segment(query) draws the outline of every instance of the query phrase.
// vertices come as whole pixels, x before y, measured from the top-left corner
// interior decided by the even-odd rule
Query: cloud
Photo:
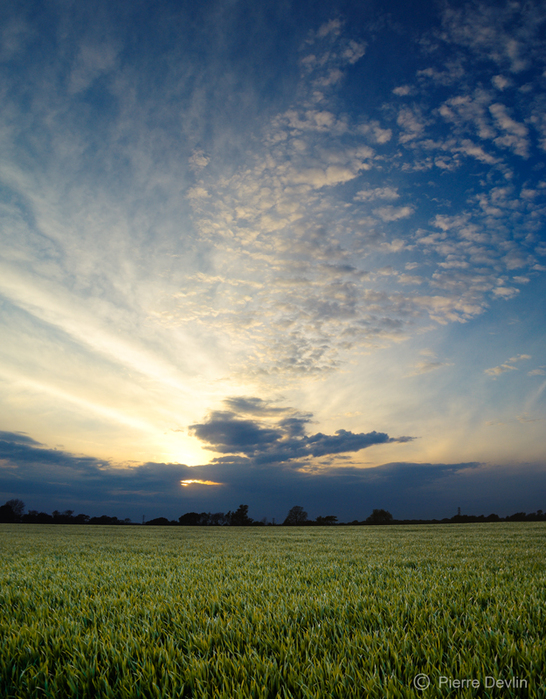
[[[493,126],[488,108],[491,102],[491,95],[487,92],[478,88],[472,94],[460,95],[448,99],[439,107],[439,112],[446,121],[453,123],[458,132],[464,133],[467,128],[471,129],[472,136],[476,135],[481,139],[491,139],[496,136],[496,132]],[[471,143],[471,140],[465,140],[464,143]]]
[[[397,200],[400,196],[396,188],[385,186],[359,190],[354,197],[355,200],[364,202],[378,200]]]
[[[7,159],[1,175],[24,209],[11,211],[6,233],[12,283],[2,269],[3,291],[14,303],[66,331],[71,340],[133,367],[153,364],[148,354],[156,353],[154,374],[172,378],[177,343],[182,336],[196,342],[193,356],[207,356],[222,346],[226,362],[246,377],[283,377],[329,372],[340,366],[351,351],[378,349],[418,331],[431,317],[442,324],[484,313],[493,299],[514,298],[518,290],[498,281],[509,267],[522,263],[520,278],[535,267],[534,250],[543,215],[539,197],[520,196],[522,181],[504,188],[509,158],[528,141],[529,160],[536,155],[532,139],[524,134],[533,112],[539,118],[541,105],[518,96],[519,77],[511,74],[514,90],[497,91],[491,80],[507,71],[498,65],[466,72],[457,88],[437,88],[435,81],[416,80],[412,100],[400,103],[410,85],[386,78],[379,112],[362,99],[349,110],[341,107],[356,61],[366,61],[365,47],[377,40],[363,29],[362,40],[350,38],[343,22],[336,17],[302,36],[301,52],[287,53],[283,82],[293,80],[277,101],[251,100],[264,81],[243,83],[228,55],[229,36],[210,46],[196,65],[180,60],[182,49],[162,45],[160,56],[167,68],[160,76],[148,73],[156,64],[147,53],[131,67],[123,63],[128,35],[108,30],[101,40],[84,35],[61,49],[69,55],[73,95],[43,92],[40,68],[36,72],[46,136],[25,119],[6,121],[3,139]],[[442,72],[460,65],[469,36],[454,24],[472,25],[469,14],[452,15],[438,54],[425,56]],[[394,275],[387,289],[373,269],[388,264],[396,268],[425,260],[420,277]],[[434,238],[430,201],[444,213],[458,212],[443,238]],[[10,108],[23,115],[24,97],[11,77]],[[457,177],[470,161],[476,169],[462,196]],[[50,142],[39,161],[31,157],[35,137]],[[228,109],[233,93],[248,107]],[[524,189],[539,192],[534,173]],[[495,32],[509,32],[509,26],[495,21]],[[101,91],[95,103],[85,93],[91,89]],[[437,173],[427,182],[420,180],[427,169]],[[478,41],[472,51],[491,50]],[[423,295],[410,293],[415,283]],[[93,130],[81,127],[92,120]]]
[[[41,444],[33,439],[22,433],[16,432],[12,432],[0,431],[0,441],[8,443],[25,445],[30,446],[41,446]]]
[[[502,75],[496,75],[491,79],[496,88],[502,91],[513,84],[511,80]]]
[[[503,364],[498,366],[491,368],[485,370],[485,373],[491,376],[495,377],[501,374],[511,370],[516,370],[516,367],[509,364]]]
[[[219,460],[205,466],[188,467],[182,464],[147,462],[124,467],[108,462],[59,451],[0,441],[1,496],[7,500],[15,496],[23,499],[28,508],[46,511],[72,509],[92,515],[108,514],[140,521],[143,511],[147,519],[162,516],[175,519],[188,511],[232,511],[242,502],[250,505],[250,515],[258,519],[265,516],[281,519],[295,502],[302,502],[312,517],[323,514],[335,513],[341,521],[364,520],[374,508],[385,507],[397,518],[451,517],[460,505],[466,515],[496,512],[502,516],[521,510],[531,512],[541,507],[540,496],[546,484],[546,463],[501,465],[473,462],[451,463],[424,463],[394,462],[371,468],[322,464],[320,457],[297,468],[286,462],[268,465],[246,459]],[[316,451],[336,454],[342,444],[352,449],[363,448],[364,436],[341,431],[334,436],[314,435]]]
[[[464,76],[464,69],[460,62],[446,62],[444,71],[435,66],[431,66],[417,71],[416,76],[420,84],[424,82],[431,82],[436,85],[441,86],[449,86],[461,81]]]
[[[470,157],[472,157],[482,162],[492,165],[496,164],[500,162],[498,158],[496,158],[485,151],[482,146],[477,145],[468,139],[463,139],[457,149],[460,152]]]
[[[523,423],[531,423],[538,422],[542,421],[546,419],[545,417],[538,417],[540,418],[531,417],[527,414],[523,414],[525,415],[520,415],[516,417],[517,421]]]
[[[342,26],[341,19],[335,18],[321,25],[316,32],[316,36],[319,40],[329,35],[339,36]]]
[[[103,75],[111,72],[115,69],[117,62],[118,47],[111,43],[85,43],[81,47],[69,79],[68,92],[74,94],[82,92],[89,88],[93,82]]]
[[[415,107],[416,108],[407,108],[401,109],[398,115],[397,123],[401,128],[403,132],[400,134],[399,139],[401,143],[407,143],[420,137],[425,130],[426,122],[419,109]]]
[[[206,155],[202,149],[195,149],[192,154],[188,161],[192,170],[199,171],[206,167],[210,161],[210,157]]]
[[[409,206],[398,207],[390,206],[385,206],[373,210],[373,213],[383,221],[386,222],[396,221],[411,216],[414,212],[413,207]]]
[[[257,397],[250,397],[237,396],[226,398],[224,402],[226,406],[235,413],[248,413],[257,416],[273,416],[281,414],[288,414],[292,413],[290,408],[277,407]]]
[[[342,56],[349,64],[353,64],[357,62],[364,54],[366,49],[366,43],[358,42],[351,40],[348,45],[343,51]]]
[[[186,195],[190,201],[193,200],[200,200],[208,198],[210,195],[208,191],[204,187],[196,186],[189,189]]]
[[[411,85],[402,85],[397,87],[392,90],[392,93],[398,96],[408,96],[412,94],[413,94],[414,90]]]
[[[324,97],[323,93],[316,91],[337,84],[343,78],[343,68],[349,65],[353,65],[360,60],[365,53],[367,44],[362,41],[349,40],[342,35],[343,24],[341,20],[335,18],[324,24],[316,31],[310,32],[303,48],[306,53],[302,58],[300,62],[305,74],[313,74],[312,85],[315,90],[312,101],[321,101]],[[307,53],[310,46],[312,53]]]
[[[523,6],[518,3],[509,3],[493,4],[480,3],[475,5],[468,5],[461,8],[445,7],[442,18],[446,39],[471,49],[475,54],[485,57],[498,66],[504,67],[516,74],[526,69],[529,65],[530,55],[541,42],[540,29],[545,19],[544,7],[540,4],[533,6]]]
[[[238,418],[236,414],[228,411],[213,411],[205,423],[191,425],[189,429],[199,439],[211,445],[209,448],[217,452],[226,453],[243,453],[247,455],[253,455],[267,449],[270,445],[279,441],[283,435],[282,430],[263,427],[253,420],[246,420]]]
[[[423,360],[418,362],[414,366],[414,370],[407,376],[415,376],[428,373],[436,370],[446,366],[452,366],[453,364],[449,362],[444,362],[428,360]]]
[[[505,132],[504,135],[495,138],[494,141],[497,145],[511,149],[518,155],[524,158],[528,158],[529,154],[530,144],[528,138],[529,131],[525,125],[515,121],[509,116],[505,106],[498,103],[494,103],[488,108],[495,119],[497,125],[500,130]]]
[[[69,508],[91,506],[94,514],[103,513],[119,516],[119,509],[132,509],[132,498],[153,505],[153,498],[159,494],[168,502],[170,492],[179,488],[180,481],[193,479],[197,473],[184,464],[159,464],[149,463],[128,465],[114,463],[109,460],[75,454],[61,450],[35,446],[38,442],[21,443],[19,434],[13,440],[0,440],[0,471],[2,491],[18,493],[26,499],[30,498],[37,503],[32,509],[38,507],[52,509],[62,507],[63,503]]]
[[[306,435],[306,427],[312,420],[312,416],[300,413],[290,408],[271,408],[258,398],[231,398],[226,400],[226,405],[232,408],[238,408],[245,416],[249,413],[255,415],[254,419],[243,417],[233,410],[213,411],[209,414],[205,422],[194,424],[189,427],[190,432],[208,445],[206,448],[221,454],[231,455],[231,459],[237,459],[242,455],[255,464],[286,463],[297,460],[358,451],[379,444],[411,441],[411,437],[390,438],[387,434],[374,431],[367,433],[354,433],[341,429],[336,431],[335,435],[326,435],[321,433]],[[226,457],[217,457],[215,461],[226,462]],[[270,418],[268,422],[262,421],[266,417]]]
[[[509,371],[518,369],[513,365],[520,361],[528,360],[532,358],[531,355],[523,354],[518,355],[510,358],[504,363],[498,366],[484,370],[486,374],[495,378],[500,375]]]
[[[28,18],[29,32],[11,25],[5,30],[10,63],[4,67],[3,115],[0,130],[4,261],[0,275],[3,300],[19,310],[10,320],[9,343],[2,327],[2,372],[21,390],[48,393],[49,416],[58,413],[55,405],[77,406],[78,417],[69,417],[72,431],[81,435],[80,417],[160,435],[175,425],[192,423],[220,459],[289,463],[352,454],[385,438],[385,432],[314,434],[306,417],[254,398],[228,400],[213,418],[201,419],[224,385],[306,386],[315,376],[363,361],[360,357],[440,324],[465,322],[502,307],[513,316],[524,301],[516,287],[539,276],[545,213],[537,137],[545,136],[540,33],[513,2],[484,15],[479,4],[444,17],[443,33],[425,55],[400,34],[398,51],[412,58],[403,77],[379,59],[390,29],[346,26],[337,18],[308,33],[309,24],[283,36],[274,26],[256,34],[261,8],[248,19],[250,32],[232,31],[237,13],[211,14],[206,2],[189,25],[183,9],[169,17],[166,38],[162,19],[150,16],[150,31],[162,40],[134,51],[134,16],[111,32],[107,21],[100,38],[88,37],[86,23],[62,17],[63,32],[42,32],[41,20]],[[418,374],[439,369],[445,362],[427,356],[412,367]],[[160,455],[141,458],[172,459],[154,435]],[[59,30],[59,15],[44,24]],[[86,383],[76,381],[76,363]],[[526,60],[529,71],[515,70]],[[403,273],[417,267],[420,276]]]
[[[66,470],[84,472],[88,473],[99,470],[108,461],[92,457],[78,456],[59,450],[44,447],[34,440],[17,434],[2,432],[5,438],[0,441],[0,459],[4,459],[8,462],[13,462],[17,464],[29,464],[53,467],[58,473]]]
[[[6,62],[12,60],[17,56],[23,52],[27,44],[34,34],[33,28],[22,18],[18,18],[14,17],[6,21],[5,16],[1,31],[0,48],[0,62]]]

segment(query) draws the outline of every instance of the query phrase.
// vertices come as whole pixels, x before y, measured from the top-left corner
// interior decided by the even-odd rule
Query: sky
[[[302,505],[312,518],[334,514],[342,521],[363,520],[375,507],[389,510],[397,518],[444,518],[456,513],[505,515],[546,509],[546,229],[546,2],[447,2],[376,0],[205,0],[201,2],[94,0],[90,3],[22,1],[2,4],[0,22],[0,501],[20,497],[30,509],[149,519],[160,516],[176,519],[186,511],[229,511],[248,503],[251,518],[281,521],[293,505]]]

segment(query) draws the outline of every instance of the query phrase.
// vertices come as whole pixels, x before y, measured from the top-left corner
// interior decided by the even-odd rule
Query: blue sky
[[[363,519],[373,507],[385,507],[398,517],[444,517],[456,512],[507,514],[544,508],[545,440],[546,103],[545,3],[202,2],[197,9],[186,3],[114,3],[18,2],[1,9],[0,256],[0,498],[21,497],[31,509],[73,509],[91,514],[177,517],[188,510],[229,510],[248,502],[251,516],[282,518],[293,504],[303,505],[311,515],[337,514],[340,519]]]

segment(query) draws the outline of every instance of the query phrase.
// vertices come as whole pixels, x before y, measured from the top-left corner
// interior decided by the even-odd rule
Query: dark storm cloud
[[[172,520],[189,511],[224,511],[236,509],[240,503],[249,503],[251,516],[257,519],[266,516],[282,520],[291,506],[301,503],[313,518],[319,515],[334,514],[342,521],[363,520],[376,507],[388,509],[397,518],[440,518],[453,516],[460,505],[465,514],[497,513],[502,516],[518,511],[546,510],[542,495],[546,490],[546,464],[542,463],[499,466],[474,462],[425,464],[395,462],[372,468],[326,466],[309,461],[291,462],[289,449],[285,461],[267,462],[279,449],[250,458],[231,456],[221,457],[211,464],[193,467],[180,464],[150,462],[123,468],[109,462],[56,450],[5,441],[0,441],[0,502],[15,497],[23,499],[28,508],[46,511],[72,509],[92,515],[107,514],[139,520],[145,512],[148,519],[164,515]],[[325,447],[321,438],[313,443],[333,454],[335,447],[359,446],[361,436],[348,433],[324,438],[334,440]],[[194,484],[185,488],[179,483],[183,480],[193,480]],[[219,485],[207,485],[198,481],[212,482]]]
[[[366,434],[364,433],[356,434],[342,429],[337,431],[334,436],[319,433],[308,438],[307,444],[313,456],[320,456],[360,450],[376,444],[398,441],[388,437],[387,434],[374,431]]]
[[[40,443],[25,435],[24,433],[3,431],[0,430],[0,441],[4,441],[8,443],[13,443],[18,444],[39,446]]]
[[[134,508],[138,505],[139,511],[143,506],[160,508],[172,506],[180,492],[180,480],[195,478],[195,473],[188,466],[181,464],[147,463],[129,467],[121,467],[108,461],[74,454],[64,451],[33,446],[39,442],[29,439],[29,444],[20,444],[15,441],[21,436],[14,433],[12,441],[0,440],[0,498],[21,497],[30,509],[41,509],[49,512],[55,509],[77,509],[92,515],[103,514],[134,516]],[[2,436],[10,436],[4,432]]]
[[[205,422],[189,426],[196,437],[210,445],[207,449],[223,454],[244,455],[256,464],[281,463],[309,457],[319,457],[347,452],[356,452],[377,444],[410,441],[412,437],[391,438],[388,434],[375,431],[367,433],[355,433],[342,429],[336,431],[335,435],[327,435],[320,433],[308,436],[305,432],[307,425],[312,422],[312,415],[302,414],[290,408],[272,408],[259,398],[229,398],[224,402],[234,410],[226,411],[211,411]],[[274,421],[270,418],[285,413],[283,417]],[[217,457],[216,461],[226,462],[225,458]],[[245,417],[240,416],[234,409],[238,409]],[[264,417],[269,417],[269,422],[264,422]],[[253,418],[248,417],[248,413],[252,414]]]
[[[205,423],[191,425],[190,429],[199,439],[213,445],[209,449],[224,453],[242,453],[250,455],[268,448],[273,443],[281,439],[283,435],[281,430],[263,427],[253,420],[243,419],[238,419],[235,413],[227,411],[213,411]]]
[[[105,462],[93,457],[77,456],[60,450],[44,448],[37,445],[41,444],[30,438],[14,433],[3,432],[4,437],[0,442],[0,458],[20,464],[37,464],[50,465],[77,470],[94,470]]]

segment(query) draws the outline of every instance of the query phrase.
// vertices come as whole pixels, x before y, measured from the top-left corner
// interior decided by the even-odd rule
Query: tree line
[[[546,521],[546,514],[541,509],[534,513],[519,512],[503,518],[496,514],[484,515],[467,515],[457,514],[450,518],[439,519],[395,519],[391,513],[383,509],[375,509],[364,521],[355,520],[346,523],[339,522],[335,515],[318,516],[315,520],[309,519],[308,514],[301,505],[291,507],[281,526],[323,526],[417,524],[433,524],[495,522],[511,521],[524,522]],[[30,509],[27,513],[24,502],[19,499],[11,499],[0,507],[0,523],[72,524],[111,525],[135,525],[129,518],[121,520],[114,516],[91,517],[85,514],[74,515],[74,510],[55,511],[51,514]],[[143,520],[142,524],[154,526],[276,526],[275,520],[269,521],[265,518],[258,521],[248,516],[249,506],[242,504],[233,512],[189,512],[182,515],[176,520],[170,520],[164,517],[155,518],[148,521]]]

